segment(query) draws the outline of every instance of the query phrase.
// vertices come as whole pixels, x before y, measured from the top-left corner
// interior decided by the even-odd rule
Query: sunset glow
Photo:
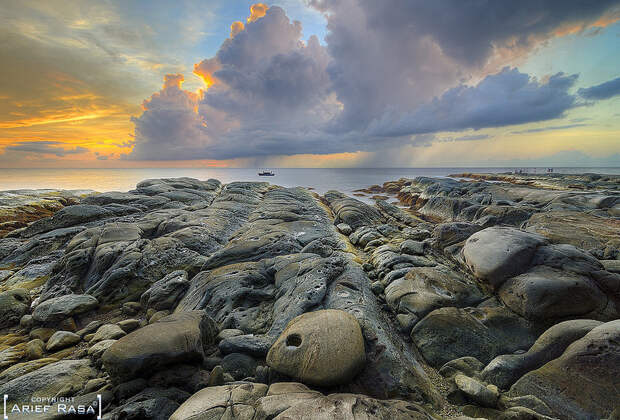
[[[160,13],[162,9],[86,1],[81,9],[63,4],[9,1],[4,8],[2,58],[4,83],[0,92],[0,167],[47,166],[117,167],[214,165],[219,166],[420,166],[489,164],[534,159],[571,165],[570,155],[595,165],[615,165],[620,158],[619,69],[620,8],[595,4],[577,13],[543,8],[513,23],[523,27],[494,26],[492,20],[476,21],[486,10],[451,16],[461,24],[428,26],[433,10],[420,6],[414,15],[407,5],[400,13],[386,14],[390,9],[360,0],[336,2],[286,2],[283,8],[274,4],[214,2],[209,11],[191,1],[173,13]],[[487,39],[474,38],[484,23]],[[402,40],[386,42],[398,32]]]

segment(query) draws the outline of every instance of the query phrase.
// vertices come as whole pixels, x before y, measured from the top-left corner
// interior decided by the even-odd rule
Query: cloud
[[[561,73],[551,76],[547,82],[543,84],[516,69],[504,68],[500,73],[488,76],[475,86],[460,85],[449,90],[440,97],[408,114],[400,115],[393,113],[386,114],[380,119],[373,121],[368,130],[378,136],[397,136],[411,134],[433,133],[443,131],[455,131],[514,125],[547,120],[561,117],[568,110],[576,106],[576,97],[568,92],[577,80],[577,75],[566,75]]]
[[[601,100],[608,99],[615,96],[620,95],[620,77],[611,80],[598,85],[587,88],[582,88],[578,90],[579,95],[586,99],[593,100]]]
[[[250,18],[233,28],[231,36],[224,40],[216,54],[197,63],[193,71],[205,81],[207,89],[198,94],[181,89],[180,83],[165,87],[144,102],[144,113],[135,119],[135,146],[125,159],[140,160],[253,158],[273,155],[320,154],[381,150],[404,145],[423,145],[435,141],[468,141],[485,139],[484,134],[445,137],[433,134],[449,131],[461,131],[545,121],[563,117],[567,111],[583,103],[571,91],[578,76],[559,73],[542,82],[513,67],[496,67],[527,53],[546,40],[567,33],[605,25],[612,21],[616,1],[603,0],[599,2],[568,1],[481,2],[402,0],[310,0],[308,4],[325,14],[328,30],[325,46],[313,35],[303,42],[301,23],[290,19],[282,8],[257,6],[251,10]]]
[[[512,131],[511,134],[525,134],[542,132],[549,131],[569,129],[579,127],[588,126],[588,124],[582,123],[575,123],[573,124],[561,125],[551,126],[536,128],[522,130]]]
[[[21,142],[14,145],[7,146],[4,150],[19,152],[23,152],[35,154],[52,154],[58,157],[63,157],[69,155],[87,153],[89,149],[79,146],[77,146],[71,149],[65,149],[61,147],[64,143],[56,141],[45,141],[33,142],[27,141],[29,142]]]

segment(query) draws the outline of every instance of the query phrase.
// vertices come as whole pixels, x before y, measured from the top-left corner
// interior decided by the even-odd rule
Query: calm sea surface
[[[276,177],[258,177],[257,169],[209,168],[141,168],[139,169],[0,169],[0,190],[23,189],[90,189],[101,192],[110,191],[127,191],[133,189],[139,181],[150,178],[189,177],[205,180],[213,177],[225,183],[233,181],[267,181],[274,184],[289,187],[300,186],[313,188],[321,194],[332,189],[347,193],[376,184],[391,180],[396,180],[402,177],[411,178],[418,176],[444,177],[450,174],[466,172],[507,172],[515,168],[376,168],[296,169],[275,169]],[[620,168],[554,168],[556,173],[585,173],[620,174]],[[528,172],[544,173],[546,168],[529,168]]]

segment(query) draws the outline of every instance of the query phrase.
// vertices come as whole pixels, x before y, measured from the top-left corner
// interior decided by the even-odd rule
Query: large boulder
[[[466,356],[472,356],[486,364],[495,356],[529,348],[536,340],[537,332],[528,321],[503,307],[458,308],[446,307],[435,310],[418,322],[411,332],[411,338],[429,364],[437,368],[451,360]]]
[[[578,316],[602,310],[606,305],[608,300],[606,296],[589,277],[568,271],[563,271],[539,264],[527,272],[507,280],[500,288],[499,295],[504,303],[512,310],[528,319],[535,320],[557,319],[569,316]]]
[[[507,279],[526,271],[538,247],[547,242],[542,236],[512,228],[495,226],[475,233],[468,238],[463,249],[463,253],[466,263],[477,277],[487,283],[493,288],[498,288]]]
[[[28,312],[30,304],[30,297],[27,290],[23,289],[14,289],[12,290],[0,293],[0,329],[13,326],[18,324],[22,316]]]
[[[45,323],[61,321],[71,316],[87,312],[94,309],[98,306],[98,301],[95,297],[88,295],[69,294],[69,295],[62,296],[50,299],[43,302],[38,305],[33,312],[33,318],[37,321]]]
[[[109,347],[102,356],[104,368],[114,380],[120,381],[151,373],[157,369],[170,364],[189,362],[201,362],[205,354],[205,349],[213,343],[218,331],[215,322],[203,311],[189,311],[176,313],[163,318],[157,322],[135,331],[121,338]]]
[[[518,354],[507,354],[498,356],[487,365],[482,372],[483,379],[494,384],[503,389],[507,389],[526,373],[542,366],[546,363],[560,356],[570,344],[584,336],[596,327],[602,324],[602,322],[593,320],[571,320],[562,322],[553,326],[543,333],[526,353]]]
[[[365,361],[365,354],[364,341],[359,323],[356,318],[344,311],[338,310],[322,310],[303,314],[290,321],[285,329],[270,349],[267,358],[268,365],[281,373],[285,374],[305,383],[320,386],[330,386],[347,383],[362,369]]]
[[[588,419],[607,418],[618,405],[618,392],[620,373],[620,319],[599,325],[582,338],[571,344],[562,355],[541,367],[524,375],[510,389],[510,396],[535,395],[542,400],[555,412],[563,418]]]

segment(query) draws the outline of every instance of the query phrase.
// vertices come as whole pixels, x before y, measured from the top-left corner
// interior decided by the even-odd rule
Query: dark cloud
[[[423,145],[448,139],[433,133],[522,124],[559,118],[581,102],[570,91],[577,79],[576,75],[556,74],[543,83],[513,68],[498,66],[503,62],[510,62],[551,37],[590,28],[600,19],[614,12],[615,1],[586,2],[574,0],[507,2],[445,0],[432,2],[419,0],[309,0],[310,5],[324,13],[327,20],[326,46],[321,45],[315,36],[303,43],[301,23],[290,20],[280,7],[270,7],[265,15],[238,27],[223,43],[216,55],[197,63],[193,70],[210,86],[201,96],[185,91],[175,84],[165,87],[144,102],[144,113],[135,120],[135,147],[126,159],[226,159],[309,153],[329,153],[380,150],[405,144]],[[485,133],[450,137],[449,141],[483,140]]]
[[[60,146],[65,143],[54,141],[45,141],[33,142],[27,141],[29,142],[20,142],[15,145],[7,146],[4,150],[19,152],[23,152],[37,154],[52,154],[61,157],[69,155],[86,153],[90,150],[81,146],[77,146],[71,149],[64,149]]]
[[[620,77],[611,80],[588,88],[582,88],[578,90],[579,95],[586,99],[593,100],[601,100],[608,99],[615,96],[620,95]]]
[[[568,92],[577,79],[577,75],[566,75],[559,73],[550,77],[547,83],[543,84],[516,69],[505,68],[500,73],[488,76],[475,86],[461,85],[449,90],[440,97],[408,114],[385,114],[381,119],[374,121],[369,128],[370,132],[378,136],[396,136],[447,131],[455,131],[514,125],[547,120],[557,118],[576,105],[576,97]]]

